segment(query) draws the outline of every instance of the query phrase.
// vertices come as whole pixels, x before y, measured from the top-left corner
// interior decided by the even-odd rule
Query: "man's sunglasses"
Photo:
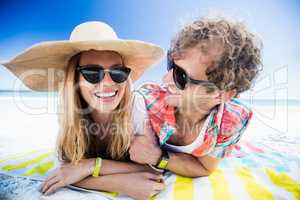
[[[216,88],[215,84],[209,81],[205,80],[195,80],[188,76],[184,69],[179,66],[176,64],[175,63],[173,59],[168,59],[167,70],[169,71],[173,69],[173,79],[177,88],[184,90],[186,86],[187,83],[193,83],[191,84],[201,85],[210,88]]]
[[[112,66],[108,69],[104,69],[104,67],[100,65],[92,64],[87,64],[89,65],[79,66],[78,65],[77,70],[82,74],[86,81],[88,81],[90,83],[95,84],[100,82],[104,79],[106,71],[107,72],[108,72],[112,80],[116,83],[121,83],[126,81],[131,71],[131,69],[121,64],[117,64]]]

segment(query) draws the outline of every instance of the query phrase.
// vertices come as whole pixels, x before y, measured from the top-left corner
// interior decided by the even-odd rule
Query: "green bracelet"
[[[99,157],[97,157],[96,160],[96,162],[94,170],[92,176],[94,177],[98,177],[100,174],[102,163],[102,159]]]

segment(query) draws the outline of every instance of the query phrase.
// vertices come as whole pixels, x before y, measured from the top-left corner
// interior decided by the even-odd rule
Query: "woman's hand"
[[[95,163],[94,159],[86,159],[81,161],[80,160],[78,164],[73,164],[69,163],[63,164],[58,168],[55,170],[53,174],[48,177],[42,185],[41,188],[41,192],[45,195],[49,195],[53,193],[58,190],[58,189],[77,182],[85,178],[91,174]]]
[[[136,200],[148,200],[153,196],[157,194],[165,188],[165,184],[161,175],[145,172],[142,172],[138,173],[124,174],[123,179],[124,183],[123,186],[122,193],[127,195],[131,197]]]

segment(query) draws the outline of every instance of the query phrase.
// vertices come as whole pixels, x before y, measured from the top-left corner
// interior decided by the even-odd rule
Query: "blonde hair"
[[[60,102],[59,130],[57,142],[57,148],[59,160],[73,163],[85,158],[99,156],[97,151],[98,147],[94,147],[96,150],[91,149],[93,143],[97,144],[98,142],[92,140],[98,139],[88,132],[87,123],[82,123],[87,119],[85,114],[81,112],[86,103],[81,96],[79,89],[77,88],[78,79],[78,75],[76,71],[76,68],[79,62],[80,54],[77,54],[70,59],[67,70],[66,75],[62,89],[60,92]],[[112,124],[115,126],[111,133],[111,137],[108,144],[106,153],[114,160],[124,160],[127,154],[132,138],[132,130],[130,121],[131,117],[129,112],[130,106],[129,104],[131,100],[130,89],[130,84],[127,82],[125,93],[120,103],[113,114]],[[90,153],[95,152],[97,153]]]

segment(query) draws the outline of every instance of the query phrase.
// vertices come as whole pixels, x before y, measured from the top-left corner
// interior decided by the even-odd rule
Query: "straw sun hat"
[[[131,77],[133,81],[137,80],[144,72],[148,68],[153,64],[159,61],[163,56],[164,52],[159,46],[149,43],[141,41],[120,39],[109,25],[102,22],[92,21],[94,22],[89,22],[83,23],[75,27],[70,36],[70,40],[52,41],[39,43],[30,47],[23,52],[7,62],[0,62],[14,74],[27,86],[32,90],[41,91],[57,91],[59,83],[62,81],[69,61],[71,57],[83,51],[94,50],[105,50],[118,52],[122,57],[125,65],[132,69]]]

